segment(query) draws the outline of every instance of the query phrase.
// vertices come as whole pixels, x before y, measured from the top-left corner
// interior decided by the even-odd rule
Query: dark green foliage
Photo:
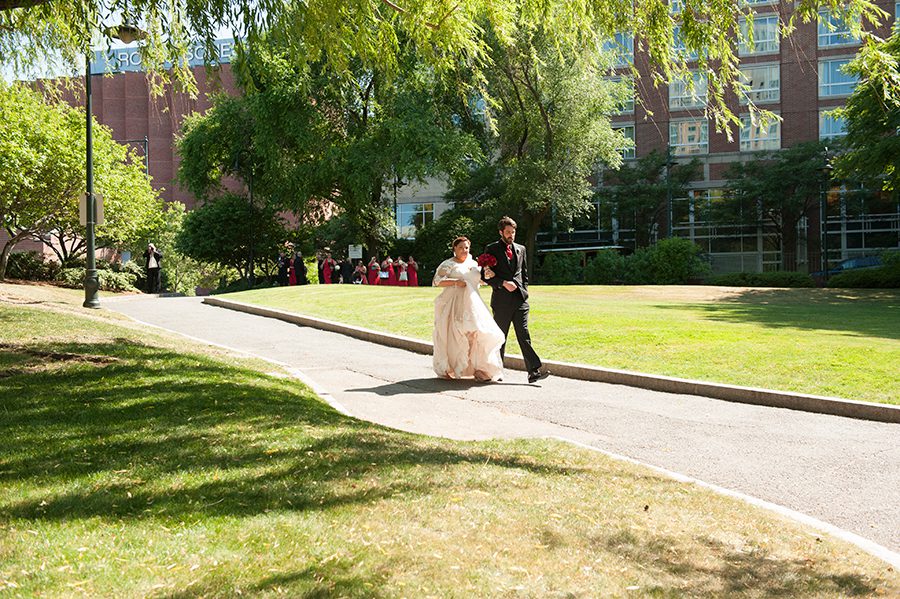
[[[256,264],[262,265],[267,272],[288,234],[280,217],[271,206],[251,206],[247,197],[227,193],[216,199],[208,202],[185,215],[182,227],[176,238],[176,247],[179,252],[200,262],[212,263],[235,268],[242,277],[246,276],[249,251],[252,246]]]
[[[708,277],[705,284],[721,286],[755,287],[790,288],[807,288],[815,286],[815,282],[809,274],[787,271],[771,271],[773,272],[750,273],[744,272],[730,273]]]
[[[603,175],[603,184],[596,192],[606,219],[616,217],[625,227],[634,227],[636,248],[650,246],[654,230],[663,224],[667,207],[667,197],[680,198],[686,196],[689,183],[701,175],[699,160],[695,158],[686,163],[674,163],[670,165],[667,184],[666,175],[667,154],[655,150],[633,163],[625,164],[618,170],[606,170]]]
[[[832,276],[828,282],[828,287],[845,288],[859,288],[892,289],[900,288],[900,262],[896,262],[890,265],[874,268],[852,270]]]
[[[614,250],[600,250],[593,258],[589,260],[584,270],[585,283],[595,285],[604,285],[622,283],[624,279],[626,264],[626,258]]]
[[[541,266],[536,272],[533,279],[543,284],[562,285],[571,285],[579,283],[584,277],[584,268],[581,263],[581,256],[577,253],[549,253],[545,257]]]
[[[626,259],[625,282],[631,284],[687,284],[709,273],[709,265],[700,258],[701,249],[691,241],[680,238],[669,238],[661,241],[655,245],[647,248],[642,248]]]
[[[137,276],[130,272],[119,271],[119,272],[109,269],[98,268],[98,278],[101,290],[115,292],[136,291]],[[63,268],[60,272],[57,279],[58,284],[64,287],[79,288],[83,288],[83,284],[85,273],[84,268]]]
[[[13,279],[36,281],[49,281],[54,279],[58,275],[60,268],[58,262],[50,261],[46,260],[35,251],[29,251],[27,252],[19,252],[10,254],[7,265],[6,277]]]

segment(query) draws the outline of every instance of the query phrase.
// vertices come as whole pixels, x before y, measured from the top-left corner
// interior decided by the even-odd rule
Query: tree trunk
[[[797,252],[798,238],[797,231],[798,219],[795,215],[782,213],[782,245],[781,249],[782,257],[782,270],[793,272],[797,270]]]
[[[527,237],[525,241],[527,260],[526,266],[530,281],[534,280],[535,271],[534,270],[536,245],[536,239],[539,229],[541,223],[549,211],[549,205],[537,213],[528,215],[528,230]]]
[[[3,248],[0,252],[0,281],[4,281],[8,262],[8,258],[14,244],[13,245],[11,240],[5,244]]]

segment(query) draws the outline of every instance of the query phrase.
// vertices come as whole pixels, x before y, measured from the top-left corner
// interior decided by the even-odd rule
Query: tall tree
[[[654,151],[635,162],[624,165],[618,170],[606,169],[603,174],[603,184],[598,187],[597,194],[602,209],[609,217],[615,217],[625,227],[634,226],[636,249],[649,246],[655,230],[665,222],[668,198],[683,198],[687,193],[688,185],[700,175],[700,162],[696,158],[686,163],[675,163],[668,166],[668,177],[666,172],[668,159],[665,153]]]
[[[825,148],[822,142],[807,142],[782,150],[755,155],[749,162],[734,164],[727,172],[726,203],[718,209],[728,211],[730,216],[718,216],[735,222],[769,224],[775,232],[773,250],[780,251],[782,256],[782,270],[795,271],[797,266],[798,227],[801,219],[817,209],[826,186],[829,182],[829,176],[824,170]]]
[[[79,199],[86,189],[84,162],[85,132],[84,113],[63,104],[52,104],[39,94],[19,84],[8,85],[0,82],[0,225],[6,229],[10,237],[0,252],[0,280],[4,276],[7,257],[17,244],[26,239],[46,240],[62,262],[84,253],[85,247],[79,223]],[[162,201],[151,185],[141,163],[122,145],[115,142],[109,129],[94,122],[94,155],[95,189],[104,196],[105,223],[97,227],[98,247],[127,247],[150,236],[161,224]]]
[[[570,55],[586,47],[596,47],[620,32],[636,34],[636,47],[646,48],[651,63],[665,82],[688,68],[682,56],[671,51],[676,26],[688,52],[698,52],[700,70],[714,72],[709,79],[709,110],[718,125],[738,124],[727,103],[729,91],[741,89],[737,43],[753,35],[739,24],[749,11],[745,3],[681,0],[681,10],[672,10],[668,0],[467,0],[313,0],[278,2],[274,0],[15,0],[1,0],[0,5],[0,63],[26,70],[56,55],[71,67],[79,67],[91,41],[99,31],[104,41],[112,38],[103,21],[117,16],[141,26],[149,32],[141,47],[143,65],[164,78],[170,63],[181,81],[192,82],[186,59],[195,39],[204,45],[209,59],[215,58],[213,39],[220,27],[229,27],[252,48],[266,34],[277,32],[291,44],[290,59],[300,66],[325,61],[337,72],[349,73],[356,61],[367,69],[389,74],[397,70],[402,52],[411,51],[423,56],[437,73],[456,69],[461,62],[479,72],[490,63],[484,31],[496,31],[505,43],[543,27],[560,55]],[[783,31],[790,31],[798,21],[815,20],[823,6],[844,17],[856,34],[871,23],[889,16],[868,0],[799,0],[781,13]],[[896,79],[897,64],[890,67]]]
[[[444,93],[440,79],[411,55],[404,55],[405,67],[392,77],[356,66],[350,78],[335,72],[324,62],[303,70],[294,66],[274,44],[271,48],[261,48],[245,59],[252,62],[243,72],[252,80],[240,79],[248,94],[240,98],[218,98],[208,114],[188,120],[178,147],[183,159],[178,175],[188,188],[203,198],[220,191],[224,175],[247,176],[237,166],[243,163],[252,164],[255,194],[278,208],[290,210],[302,217],[323,198],[331,201],[339,208],[350,234],[372,251],[393,234],[390,190],[397,181],[419,180],[440,173],[455,175],[464,171],[467,159],[479,156],[479,144],[456,125],[453,113],[440,99]]]
[[[494,174],[500,181],[488,183],[488,187],[501,191],[501,203],[510,208],[521,227],[529,261],[529,267],[533,267],[536,238],[541,224],[551,216],[558,222],[568,223],[577,215],[589,209],[592,192],[590,178],[600,162],[617,165],[622,161],[618,149],[626,144],[624,137],[610,127],[609,116],[620,102],[622,87],[607,80],[600,49],[590,48],[568,56],[559,55],[545,30],[539,28],[509,40],[498,34],[489,37],[493,64],[486,70],[484,122],[497,133],[491,154],[495,162]],[[482,193],[473,187],[472,193]]]
[[[836,112],[846,120],[847,134],[843,140],[842,151],[836,162],[838,176],[874,183],[875,188],[881,188],[892,193],[895,201],[900,193],[900,126],[900,78],[895,78],[892,70],[900,61],[900,33],[895,31],[884,46],[879,48],[867,44],[860,53],[847,67],[847,71],[858,76],[859,81],[843,109]]]

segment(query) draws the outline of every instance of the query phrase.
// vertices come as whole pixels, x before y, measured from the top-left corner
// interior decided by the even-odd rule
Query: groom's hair
[[[516,222],[512,218],[508,216],[503,216],[499,221],[498,226],[498,230],[501,231],[508,226],[512,227],[513,229],[517,228]]]

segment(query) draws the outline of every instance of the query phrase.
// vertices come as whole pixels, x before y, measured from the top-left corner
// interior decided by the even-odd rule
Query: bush
[[[543,284],[569,285],[576,284],[583,278],[583,269],[579,254],[571,253],[550,253],[545,256],[543,263],[539,271],[539,281]]]
[[[589,261],[584,270],[585,283],[590,284],[599,284],[604,285],[622,283],[624,279],[626,258],[613,250],[601,250]]]
[[[127,272],[117,272],[108,268],[98,268],[98,280],[101,290],[114,292],[137,291],[134,286],[138,278],[134,274]],[[83,288],[83,284],[85,272],[84,268],[63,268],[56,279],[58,284],[64,287],[79,288]]]
[[[900,250],[885,250],[881,255],[882,264],[886,267],[900,267]]]
[[[782,271],[773,271],[758,273],[729,273],[708,278],[705,283],[709,285],[751,287],[777,287],[786,288],[815,287],[815,282],[811,276],[803,273]]]
[[[8,258],[6,274],[6,278],[34,281],[49,281],[54,279],[60,270],[59,264],[55,262],[44,260],[43,256],[34,251],[20,252],[10,254]]]
[[[856,270],[852,270],[835,275],[829,279],[828,286],[839,288],[874,288],[895,289],[900,288],[900,260],[888,266]]]
[[[663,240],[648,248],[642,248],[626,259],[625,282],[632,284],[685,284],[705,276],[710,272],[710,266],[700,258],[700,247],[690,241],[680,238],[671,238]]]

